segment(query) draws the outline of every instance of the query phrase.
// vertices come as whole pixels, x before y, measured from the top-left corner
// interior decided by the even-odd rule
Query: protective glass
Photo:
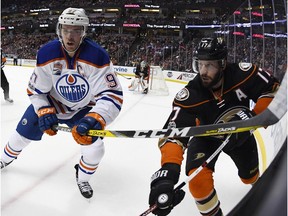
[[[192,63],[193,71],[197,73],[199,73],[202,68],[205,67],[208,71],[215,70],[219,69],[220,66],[221,68],[224,63],[224,60],[212,60],[208,63],[205,63],[205,64],[200,60],[196,58],[194,58]]]
[[[82,36],[84,32],[83,29],[70,29],[62,28],[61,30],[62,34],[67,36],[69,34],[73,36]]]

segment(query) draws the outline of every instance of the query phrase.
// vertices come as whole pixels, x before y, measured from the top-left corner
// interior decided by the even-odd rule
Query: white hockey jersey
[[[104,49],[86,37],[72,59],[63,48],[59,40],[54,40],[41,47],[37,54],[37,64],[31,76],[27,90],[30,99],[36,113],[40,107],[49,106],[54,106],[57,111],[57,117],[60,119],[69,119],[82,109],[92,105],[90,112],[95,112],[102,116],[106,122],[106,125],[112,122],[118,115],[121,109],[123,101],[123,94],[121,85],[117,77],[114,72],[113,67],[108,54]]]

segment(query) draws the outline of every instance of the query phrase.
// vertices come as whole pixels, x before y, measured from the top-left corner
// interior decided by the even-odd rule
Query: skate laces
[[[77,183],[79,187],[82,192],[91,192],[92,190],[92,189],[89,183],[87,182],[77,182]]]

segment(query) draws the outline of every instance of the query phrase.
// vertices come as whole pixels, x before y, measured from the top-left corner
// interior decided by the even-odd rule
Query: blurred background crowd
[[[192,72],[192,57],[195,46],[203,36],[217,35],[224,37],[228,46],[229,54],[228,60],[232,62],[252,62],[272,73],[281,80],[287,69],[287,2],[283,0],[248,0],[244,1],[236,0],[177,0],[173,1],[147,0],[134,1],[128,0],[121,1],[115,0],[89,0],[85,1],[67,0],[53,0],[49,1],[33,0],[26,1],[12,0],[6,0],[2,2],[1,25],[1,47],[7,55],[16,59],[35,59],[37,51],[41,46],[51,40],[56,38],[55,29],[58,17],[63,10],[68,7],[83,7],[90,18],[90,24],[87,36],[96,41],[108,51],[115,65],[132,66],[143,59],[152,65],[159,65],[167,70],[183,71]]]

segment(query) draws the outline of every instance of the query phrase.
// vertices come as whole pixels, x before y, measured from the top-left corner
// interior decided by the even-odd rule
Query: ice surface
[[[71,134],[59,131],[57,136],[51,137],[44,135],[42,141],[32,143],[24,149],[19,157],[1,173],[1,200],[2,216],[18,216],[22,215],[37,216],[138,216],[148,208],[148,198],[150,177],[160,166],[160,153],[157,146],[157,139],[105,138],[106,153],[98,169],[90,182],[94,190],[94,196],[89,202],[81,196],[76,184],[74,166],[79,160],[80,148],[73,140]],[[124,90],[124,104],[120,116],[106,129],[158,129],[162,127],[170,112],[172,100],[177,91],[182,88],[183,84],[168,82],[170,96],[159,96],[135,94],[126,90],[131,81],[119,76]],[[1,152],[10,135],[16,127],[21,116],[30,102],[26,93],[26,87],[33,68],[6,65],[4,69],[10,85],[10,97],[14,100],[14,104],[9,104],[1,98]],[[237,175],[237,170],[231,159],[224,154],[221,154],[216,165],[215,184],[224,214],[228,213],[241,199],[252,186],[243,185]],[[199,214],[193,199],[188,190],[188,186],[183,186],[186,193],[184,200],[172,210],[170,216],[195,216]],[[186,177],[182,171],[180,181],[184,181]],[[185,161],[182,166],[182,170],[184,170]]]

